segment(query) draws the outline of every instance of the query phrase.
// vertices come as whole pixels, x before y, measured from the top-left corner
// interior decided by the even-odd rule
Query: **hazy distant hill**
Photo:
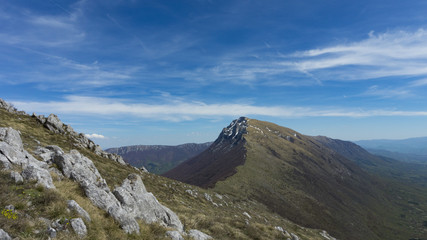
[[[375,154],[395,159],[402,161],[411,162],[427,163],[427,137],[422,137],[418,138],[413,138],[398,140],[367,140],[355,141],[355,143],[363,147],[373,154]]]
[[[196,143],[189,143],[175,146],[157,145],[145,145],[127,146],[116,148],[112,148],[105,150],[108,152],[117,154],[123,157],[124,161],[132,165],[139,168],[143,166],[150,172],[158,174],[161,174],[171,169],[186,160],[200,153],[210,146],[212,142],[198,144]]]
[[[215,191],[258,201],[265,204],[269,209],[298,223],[308,227],[326,229],[339,239],[407,239],[422,235],[423,223],[421,214],[407,203],[412,196],[420,209],[427,210],[424,202],[427,198],[423,195],[406,196],[400,192],[401,200],[395,201],[397,191],[406,191],[406,188],[394,188],[393,183],[380,175],[374,176],[360,168],[378,167],[379,169],[390,161],[370,154],[360,147],[352,143],[325,138],[305,136],[293,130],[270,123],[246,118],[241,118],[234,121],[222,131],[218,138],[207,150],[179,165],[163,175],[171,178],[204,187],[212,187]],[[408,214],[408,208],[412,214]]]

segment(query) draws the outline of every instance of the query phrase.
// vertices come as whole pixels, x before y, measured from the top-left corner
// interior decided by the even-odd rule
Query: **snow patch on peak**
[[[222,132],[224,137],[228,139],[230,138],[233,139],[238,139],[244,134],[247,132],[246,129],[248,127],[247,122],[247,118],[243,117],[239,117],[241,118],[232,121],[228,127],[224,128]]]

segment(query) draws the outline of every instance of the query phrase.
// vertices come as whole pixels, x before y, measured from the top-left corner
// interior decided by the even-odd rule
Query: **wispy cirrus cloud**
[[[427,85],[427,78],[422,78],[424,79],[421,79],[410,82],[410,86],[412,87],[416,87],[425,86]]]
[[[78,19],[80,18],[82,4],[74,4],[66,14],[46,15],[26,10],[18,9],[11,6],[8,10],[12,13],[7,15],[8,17],[3,19],[3,25],[8,26],[7,28],[0,30],[0,44],[4,44],[22,47],[41,47],[56,48],[73,47],[73,45],[84,40],[85,40],[86,33]]]
[[[317,85],[324,81],[352,81],[394,77],[427,78],[427,30],[421,28],[415,31],[390,31],[382,33],[370,32],[367,38],[357,41],[352,41],[335,45],[287,54],[281,54],[279,49],[274,49],[269,45],[256,49],[231,54],[219,59],[215,66],[198,69],[188,74],[188,78],[201,79],[211,76],[218,81],[231,81],[237,84],[297,85]]]
[[[377,85],[374,85],[370,87],[361,95],[369,96],[373,96],[383,98],[405,98],[412,97],[415,95],[407,88],[383,88]]]
[[[133,78],[135,73],[139,71],[142,67],[124,66],[116,66],[108,64],[101,64],[96,61],[91,63],[81,63],[71,59],[27,48],[21,48],[22,51],[40,60],[33,64],[37,65],[37,70],[34,70],[34,66],[31,66],[19,68],[19,71],[6,74],[13,75],[6,77],[11,80],[4,82],[10,84],[33,83],[38,84],[41,88],[54,89],[61,88],[65,90],[87,89],[89,90],[93,88],[126,84],[129,80]]]
[[[282,105],[270,106],[260,106],[249,104],[219,103],[209,104],[201,102],[183,101],[176,100],[159,104],[135,103],[123,100],[115,100],[111,99],[79,96],[69,96],[63,101],[37,102],[11,101],[15,106],[26,111],[44,113],[47,111],[62,114],[87,115],[123,118],[129,116],[144,119],[159,119],[169,121],[186,121],[204,118],[230,117],[247,116],[264,116],[289,118],[302,117],[364,117],[387,116],[427,116],[427,111],[404,111],[392,109],[360,109],[324,107],[323,108],[315,107],[281,106]]]
[[[378,34],[370,33],[368,38],[364,40],[356,42],[323,48],[309,50],[293,54],[296,58],[296,62],[284,62],[284,66],[293,66],[297,69],[314,72],[322,70],[328,70],[328,75],[333,77],[337,80],[355,80],[399,76],[423,76],[427,74],[427,68],[424,67],[427,60],[427,31],[422,29],[413,32],[403,31],[388,32]],[[345,66],[353,67],[351,69],[357,73],[345,74],[348,69],[339,69]]]

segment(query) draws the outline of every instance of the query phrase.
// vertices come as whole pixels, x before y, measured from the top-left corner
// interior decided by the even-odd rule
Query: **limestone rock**
[[[243,212],[243,215],[250,219],[252,218],[247,212]]]
[[[74,211],[86,220],[90,222],[91,220],[90,215],[74,200],[68,200],[67,202],[67,206],[70,210]]]
[[[112,193],[109,188],[106,182],[102,177],[91,160],[86,157],[81,155],[77,150],[71,150],[69,154],[65,154],[57,153],[53,155],[53,160],[58,166],[66,177],[70,178],[78,182],[83,189],[86,195],[94,205],[104,210],[120,223],[120,226],[128,233],[139,232],[139,226],[135,219],[126,212],[122,207],[120,203]]]
[[[13,179],[15,183],[22,183],[24,180],[22,176],[18,172],[12,171],[10,174],[11,178]]]
[[[204,193],[204,197],[207,201],[212,202],[213,202],[212,198],[208,193]]]
[[[64,127],[64,125],[62,121],[54,114],[50,114],[43,125],[51,131],[52,131],[56,133],[63,133],[65,132]]]
[[[52,158],[54,154],[62,154],[64,153],[60,147],[53,145],[49,145],[51,146],[41,147],[37,147],[37,149],[33,153],[39,156],[43,159],[43,161],[49,164],[53,163],[52,162]]]
[[[148,173],[149,171],[143,166],[139,169],[143,172]]]
[[[184,240],[184,239],[180,233],[179,231],[167,231],[166,234],[166,236],[170,237],[173,240]]]
[[[55,188],[50,173],[47,171],[48,165],[44,162],[39,161],[23,149],[22,141],[19,132],[11,128],[0,128],[0,160],[5,168],[11,168],[12,165],[16,165],[20,166],[24,169],[21,175],[26,180],[36,180],[40,184],[47,188]],[[19,180],[19,176],[15,174],[14,176]]]
[[[37,183],[45,187],[46,188],[51,189],[55,188],[52,178],[48,170],[41,168],[38,166],[34,164],[29,164],[29,165],[25,167],[22,173],[22,177],[26,180],[33,180],[37,181]]]
[[[0,229],[0,240],[12,240],[12,239],[7,232],[6,232],[2,229]]]
[[[292,233],[290,233],[291,237],[292,240],[299,240],[299,238],[296,234]]]
[[[75,233],[81,238],[85,237],[87,234],[87,229],[85,224],[81,218],[74,218],[70,220],[70,224]]]
[[[183,231],[183,226],[176,214],[166,207],[160,204],[157,200],[152,193],[148,193],[139,175],[134,174],[130,174],[123,182],[121,186],[116,188],[113,192],[116,197],[120,202],[125,210],[131,214],[138,219],[142,219],[148,223],[158,222],[163,225],[177,229],[179,231]]]
[[[323,230],[321,233],[320,231],[320,235],[324,237],[325,239],[330,240],[335,240],[337,239],[333,237],[328,234],[327,231]]]
[[[0,108],[2,108],[8,111],[9,112],[15,112],[17,111],[16,108],[15,108],[10,104],[6,102],[2,99],[0,97]]]
[[[22,141],[20,135],[20,133],[12,128],[8,127],[10,128],[0,128],[0,140],[1,140],[8,144],[12,147],[18,149],[23,149],[23,146]]]
[[[51,238],[56,238],[57,234],[57,232],[54,228],[50,227],[47,229],[47,233],[50,239]]]
[[[194,239],[195,240],[205,240],[212,239],[212,237],[198,230],[192,229],[193,230],[189,230],[188,235]]]

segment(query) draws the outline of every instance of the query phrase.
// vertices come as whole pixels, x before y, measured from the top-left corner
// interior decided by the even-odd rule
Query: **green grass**
[[[271,210],[296,222],[306,226],[327,229],[332,235],[342,239],[406,239],[425,236],[426,232],[422,225],[421,217],[425,220],[426,213],[423,203],[409,205],[407,201],[411,195],[407,192],[401,193],[397,196],[404,196],[402,201],[395,199],[396,194],[390,191],[396,191],[398,182],[389,182],[361,171],[358,167],[340,160],[332,153],[314,142],[310,138],[298,133],[299,138],[294,136],[295,131],[265,122],[250,119],[247,123],[257,128],[249,127],[246,137],[247,158],[245,164],[237,168],[237,173],[224,181],[217,183],[214,190],[241,198],[254,199],[266,205]],[[290,136],[294,139],[293,143],[279,136],[279,132],[283,136]],[[403,211],[409,218],[417,218],[417,220],[410,220],[400,217]],[[412,191],[412,199],[425,199],[418,196]],[[352,175],[341,173],[346,169],[351,169]],[[423,195],[427,193],[426,188],[418,188]]]

